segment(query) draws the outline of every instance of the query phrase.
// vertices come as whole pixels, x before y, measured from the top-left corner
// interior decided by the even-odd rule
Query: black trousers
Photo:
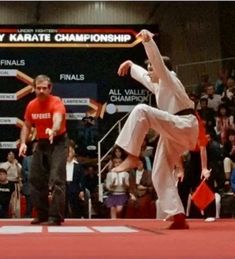
[[[186,210],[188,198],[189,194],[195,191],[198,186],[202,180],[201,179],[201,163],[200,152],[190,152],[190,159],[185,167],[185,175],[183,181],[178,184],[178,189],[179,195],[181,199],[185,210]],[[192,201],[191,206],[189,216],[191,218],[200,218],[215,217],[216,212],[215,201],[212,201],[205,210],[203,216],[199,210]],[[210,187],[213,192],[214,190],[214,180],[212,176],[210,176],[207,182],[208,186]]]
[[[43,218],[52,217],[58,220],[64,220],[65,198],[66,168],[67,152],[67,136],[63,135],[55,138],[53,144],[50,144],[48,140],[39,140],[37,147],[33,155],[31,166],[31,170],[29,182],[30,182],[30,194],[33,207],[35,208],[38,214],[38,217]],[[48,198],[49,190],[52,195],[50,202]]]

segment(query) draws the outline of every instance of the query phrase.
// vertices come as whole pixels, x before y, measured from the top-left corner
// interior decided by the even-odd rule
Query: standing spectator
[[[84,144],[87,149],[87,146],[96,144],[95,143],[94,136],[94,131],[93,127],[95,126],[95,118],[88,114],[86,114],[86,116],[82,118],[82,123],[84,127],[83,131],[84,143]]]
[[[206,131],[209,132],[215,132],[215,126],[216,122],[215,121],[215,117],[216,113],[215,113],[214,109],[208,107],[208,99],[204,97],[205,98],[200,98],[200,106],[201,108],[197,111],[200,117],[205,123]]]
[[[67,159],[66,168],[66,201],[66,209],[68,212],[68,216],[75,218],[79,218],[83,217],[86,218],[88,217],[87,213],[88,209],[85,203],[86,203],[85,196],[85,187],[84,176],[85,176],[83,167],[80,163],[76,161],[75,156],[75,150],[73,146],[69,145],[68,155]],[[71,209],[71,213],[69,213],[70,211]]]
[[[187,161],[185,168],[185,175],[182,181],[178,181],[178,188],[181,199],[186,210],[188,198],[190,192],[194,192],[201,181],[204,177],[207,181],[210,177],[212,173],[208,170],[201,170],[208,167],[208,159],[206,147],[208,142],[204,125],[204,123],[198,115],[199,127],[199,134],[197,144],[194,149],[190,151],[189,159]],[[191,210],[190,217],[202,217],[201,213],[192,202],[191,206]],[[205,217],[215,217],[215,204],[213,204],[213,208],[206,208],[205,213]]]
[[[1,164],[0,167],[4,168],[7,172],[7,179],[15,184],[15,191],[13,194],[10,211],[11,210],[12,217],[16,218],[20,218],[21,216],[20,196],[20,194],[22,186],[22,166],[15,157],[15,155],[13,151],[10,151],[7,156],[7,161]]]
[[[15,189],[14,183],[8,181],[7,176],[7,172],[4,168],[0,168],[0,218],[8,218],[9,216],[9,207],[11,198],[13,193],[14,193]]]
[[[222,99],[223,103],[227,104],[229,107],[231,104],[233,96],[234,98],[235,88],[235,79],[233,77],[229,77],[227,80],[226,87],[224,90],[224,92],[222,94]]]
[[[85,170],[85,188],[89,190],[90,194],[92,194],[96,192],[97,192],[98,182],[98,178],[97,171],[95,166],[90,164],[89,166],[88,164]]]
[[[87,164],[85,168],[85,186],[88,191],[89,191],[91,200],[91,205],[93,212],[93,214],[100,218],[105,218],[109,217],[108,213],[109,213],[107,208],[104,204],[104,203],[99,201],[98,181],[98,170],[96,165],[92,164]],[[104,179],[105,181],[105,177],[104,175]]]
[[[195,92],[197,96],[201,96],[205,94],[206,92],[206,88],[209,84],[210,85],[209,79],[209,75],[207,74],[202,74],[200,77],[200,81],[198,85],[196,87]]]
[[[27,140],[31,129],[34,124],[37,131],[38,144],[32,158],[30,180],[30,193],[33,205],[38,213],[38,217],[32,220],[31,224],[38,224],[42,223],[50,225],[60,225],[64,218],[65,196],[66,170],[67,148],[66,122],[65,117],[65,106],[60,98],[51,94],[52,88],[52,83],[50,78],[45,75],[38,75],[34,81],[34,89],[37,97],[31,101],[27,106],[24,117],[25,121],[21,131],[19,153],[20,156],[25,156],[27,148]],[[50,205],[49,202],[49,192],[50,194]]]
[[[109,209],[110,207],[110,217],[113,219],[120,218],[124,216],[122,214],[124,206],[127,203],[128,199],[128,193],[127,195],[129,184],[129,176],[128,172],[123,171],[121,172],[113,172],[111,168],[111,171],[107,173],[106,180],[106,188],[108,189],[109,193],[107,199],[105,200],[105,204]],[[113,158],[112,163],[113,161],[113,167],[115,167],[121,164],[122,160],[123,159],[117,158]]]

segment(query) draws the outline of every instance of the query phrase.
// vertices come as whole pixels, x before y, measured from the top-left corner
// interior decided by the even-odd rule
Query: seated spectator
[[[125,218],[156,218],[156,209],[155,205],[156,197],[156,193],[155,193],[151,178],[151,174],[146,170],[144,166],[145,165],[145,161],[142,157],[139,162],[139,164],[136,170],[132,170],[129,175],[129,181],[130,185],[129,190],[129,198],[127,206],[126,214]]]
[[[217,112],[219,104],[221,104],[222,103],[221,96],[217,94],[215,94],[215,90],[213,84],[212,86],[211,84],[206,87],[206,94],[201,97],[209,99],[208,100],[208,107],[213,109],[216,113]],[[198,109],[200,108],[199,106]]]
[[[109,171],[106,177],[106,188],[107,188],[109,192],[108,196],[105,201],[105,205],[109,208],[110,208],[110,216],[112,219],[121,218],[123,217],[123,209],[126,204],[128,200],[128,194],[127,194],[129,186],[129,176],[128,172],[115,172]],[[120,165],[123,160],[119,158],[113,158],[112,163],[112,168],[116,167],[116,166]]]
[[[231,114],[230,116],[230,112],[228,108],[225,104],[220,104],[218,108],[218,110],[216,118],[216,123],[215,130],[218,138],[221,143],[224,144],[226,140],[226,133],[227,133],[229,129],[235,129],[234,118]]]
[[[235,92],[235,79],[233,77],[229,77],[227,80],[226,84],[226,88],[225,88],[223,93],[222,94],[222,99],[220,100],[224,101],[222,102],[229,106],[230,105]]]
[[[20,183],[18,182],[22,181],[21,174],[22,167],[21,165],[16,158],[14,153],[15,152],[11,151],[7,154],[7,161],[3,163],[1,163],[1,168],[5,168],[7,172],[7,177],[9,181],[15,182]]]
[[[15,191],[13,195],[11,206],[10,210],[11,210],[12,217],[16,218],[20,218],[21,217],[20,198],[20,193],[22,186],[22,167],[21,165],[16,158],[14,152],[12,151],[10,151],[7,156],[7,161],[1,164],[0,167],[5,169],[7,172],[7,179],[15,184]]]
[[[8,218],[9,216],[9,207],[13,192],[14,194],[15,188],[14,183],[8,181],[7,176],[7,172],[4,168],[0,168],[0,218]]]

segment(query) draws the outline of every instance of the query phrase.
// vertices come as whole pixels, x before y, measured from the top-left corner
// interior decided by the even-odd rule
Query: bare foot
[[[119,165],[118,166],[113,168],[112,171],[117,172],[127,171],[131,169],[136,168],[138,165],[139,161],[138,157],[132,155],[128,155],[126,159]]]

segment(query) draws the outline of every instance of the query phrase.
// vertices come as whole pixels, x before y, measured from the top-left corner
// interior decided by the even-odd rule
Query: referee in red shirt
[[[64,220],[65,192],[66,170],[67,148],[66,121],[65,116],[66,112],[64,104],[60,98],[51,94],[52,88],[52,84],[50,78],[45,75],[38,75],[34,81],[34,89],[36,94],[36,98],[29,102],[26,108],[24,118],[25,121],[21,131],[20,138],[19,156],[26,156],[27,146],[26,144],[32,127],[36,127],[38,144],[34,153],[33,154],[30,176],[30,194],[33,206],[37,212],[37,217],[32,220],[31,224],[35,224],[60,225]]]

